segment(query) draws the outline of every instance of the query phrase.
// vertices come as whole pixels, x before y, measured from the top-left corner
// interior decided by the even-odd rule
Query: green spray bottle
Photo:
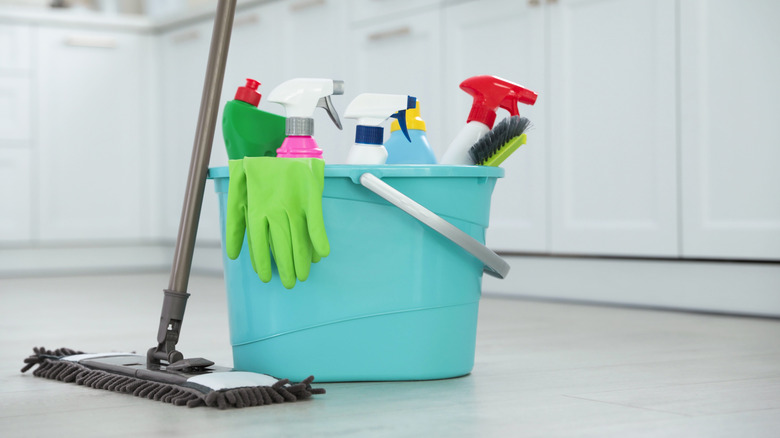
[[[238,88],[235,99],[228,102],[224,107],[222,124],[224,140],[228,156],[231,161],[248,157],[260,157],[264,156],[275,157],[277,148],[281,145],[285,137],[285,117],[266,112],[257,108],[262,95],[257,91],[260,82],[248,78],[245,86]]]

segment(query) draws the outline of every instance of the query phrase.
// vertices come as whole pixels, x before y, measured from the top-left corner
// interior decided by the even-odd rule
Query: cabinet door
[[[536,127],[528,131],[529,142],[513,154],[503,165],[507,175],[498,182],[493,195],[490,222],[486,237],[488,246],[497,250],[544,252],[548,250],[547,233],[547,177],[548,149],[546,142],[547,122],[545,116],[548,99],[545,81],[544,8],[530,6],[525,2],[510,0],[496,0],[484,2],[472,2],[446,8],[444,20],[444,44],[445,48],[443,101],[445,122],[437,153],[440,158],[450,141],[465,124],[473,99],[459,88],[460,82],[471,76],[488,74],[502,77],[524,86],[540,94],[535,106],[520,105],[521,115],[528,117]],[[506,111],[499,110],[499,120],[507,115]],[[506,50],[511,47],[517,50]]]
[[[0,72],[12,72],[25,71],[29,70],[30,64],[30,59],[31,29],[29,26],[3,23],[0,23]]]
[[[163,217],[162,234],[165,239],[175,239],[177,235],[195,134],[208,57],[212,25],[208,23],[201,23],[170,31],[161,36],[160,47],[161,61],[160,65],[161,77],[159,101],[162,109],[161,156],[164,164],[165,180],[162,211]],[[212,185],[207,182],[204,204],[213,196]],[[202,237],[204,230],[212,227],[200,226],[198,236]],[[201,214],[201,221],[210,215]],[[204,205],[203,212],[209,208]]]
[[[677,170],[675,28],[676,5],[674,0],[562,0],[550,7],[551,113],[549,139],[551,151],[551,247],[554,252],[565,253],[674,257],[678,255],[677,207],[678,203]]]
[[[446,136],[442,135],[442,118],[441,84],[442,80],[440,24],[441,20],[441,10],[434,10],[400,19],[386,20],[380,23],[353,28],[350,34],[351,47],[350,48],[351,70],[349,74],[345,96],[348,103],[358,94],[367,92],[411,95],[420,99],[421,116],[426,122],[427,137],[432,147],[437,150]],[[348,137],[354,138],[355,122],[349,119],[344,125]],[[389,137],[390,122],[385,122],[385,140]],[[342,152],[344,158],[352,142],[350,138]]]
[[[28,77],[18,76],[7,76],[0,74],[0,146],[11,146],[15,145],[28,146],[30,138],[31,94],[31,82]]]
[[[32,236],[32,216],[31,212],[32,206],[32,188],[30,150],[21,148],[0,148],[0,202],[2,206],[2,212],[0,212],[0,244],[11,242],[17,243],[29,241]]]
[[[145,36],[122,33],[40,28],[38,35],[37,64],[40,68],[37,100],[39,160],[34,164],[39,167],[40,235],[43,240],[96,240],[141,238],[148,202],[145,190],[149,173],[147,157],[152,151],[147,150],[151,135],[145,125],[143,114],[151,100],[144,83],[150,40]]]
[[[751,259],[780,259],[780,147],[776,124],[780,117],[780,51],[778,47],[780,31],[776,21],[780,15],[780,3],[772,0],[745,2],[732,0],[717,2],[691,1],[681,2],[681,111],[683,230],[682,250],[684,256]]]

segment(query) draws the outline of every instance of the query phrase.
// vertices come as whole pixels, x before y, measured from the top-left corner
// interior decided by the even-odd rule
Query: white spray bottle
[[[533,105],[538,97],[536,93],[510,81],[496,76],[482,75],[468,78],[460,84],[460,88],[473,96],[473,104],[467,120],[467,124],[462,128],[451,143],[440,161],[441,164],[452,165],[471,165],[475,164],[469,154],[471,147],[483,136],[493,128],[498,108],[505,108],[512,116],[519,115],[518,104],[523,103],[529,105]]]
[[[287,81],[274,88],[268,96],[267,100],[282,104],[285,108],[287,118],[285,132],[287,136],[281,146],[277,151],[277,157],[296,158],[322,158],[322,150],[318,148],[316,143],[312,136],[314,127],[313,114],[315,108],[320,107],[326,110],[331,119],[338,128],[343,128],[330,98],[331,95],[340,95],[344,93],[344,82],[339,80],[311,78],[295,78]]]
[[[383,145],[384,141],[384,128],[380,125],[390,117],[397,119],[406,138],[411,141],[406,125],[406,110],[416,107],[416,98],[405,95],[379,94],[375,93],[364,93],[357,96],[348,106],[345,111],[344,117],[357,119],[358,124],[356,128],[355,141],[347,156],[347,164],[379,165],[384,164],[387,158],[387,151]]]

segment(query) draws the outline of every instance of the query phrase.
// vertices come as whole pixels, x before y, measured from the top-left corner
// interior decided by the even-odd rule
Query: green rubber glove
[[[241,251],[243,244],[245,232],[247,208],[247,197],[246,176],[244,170],[243,159],[237,159],[235,160],[229,160],[229,178],[228,195],[226,217],[226,233],[225,242],[226,252],[229,258],[233,260],[237,258]],[[254,258],[251,257],[253,268],[255,267]]]
[[[243,228],[246,228],[248,244],[253,267],[262,281],[267,282],[272,278],[271,259],[272,253],[283,285],[290,290],[297,280],[303,281],[308,278],[311,264],[330,254],[322,213],[322,195],[324,184],[324,160],[308,158],[247,157],[242,160],[230,160],[230,184],[228,194],[228,213],[226,229],[226,249],[229,257],[235,259],[240,252],[243,241]],[[243,173],[239,168],[239,164],[234,162],[243,161]],[[235,180],[237,188],[233,188]]]

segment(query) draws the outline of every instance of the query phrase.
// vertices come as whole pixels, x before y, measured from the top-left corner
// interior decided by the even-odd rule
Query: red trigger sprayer
[[[460,88],[473,96],[473,104],[466,123],[449,146],[441,161],[441,164],[458,165],[471,165],[475,164],[469,154],[469,149],[485,134],[492,129],[496,117],[496,113],[499,107],[506,110],[512,115],[519,115],[518,104],[522,103],[532,105],[536,102],[537,94],[519,85],[495,76],[483,75],[471,77],[465,80],[460,84]]]

